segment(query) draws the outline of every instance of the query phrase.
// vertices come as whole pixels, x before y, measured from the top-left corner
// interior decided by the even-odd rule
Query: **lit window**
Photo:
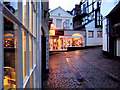
[[[54,37],[55,33],[55,30],[50,30],[49,33],[49,35],[53,35]]]
[[[72,46],[79,47],[83,46],[83,41],[84,43],[83,38],[72,38]]]
[[[88,36],[89,38],[93,38],[94,37],[93,34],[95,32],[91,31],[88,31]]]
[[[98,31],[97,33],[97,37],[100,38],[102,38],[102,31]]]

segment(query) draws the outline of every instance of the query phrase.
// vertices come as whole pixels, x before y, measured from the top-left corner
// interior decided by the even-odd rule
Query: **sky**
[[[60,6],[61,7],[65,10],[68,11],[66,10],[71,11],[74,7],[75,9],[75,4],[79,4],[80,2],[80,0],[49,0],[49,6],[50,10],[52,10]]]

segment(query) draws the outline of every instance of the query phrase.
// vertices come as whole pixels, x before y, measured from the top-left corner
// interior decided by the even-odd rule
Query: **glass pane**
[[[54,50],[58,50],[58,38],[54,38],[53,41],[53,48]]]
[[[33,63],[35,66],[36,62],[36,40],[35,42],[36,39],[34,37],[33,42]]]
[[[62,26],[62,19],[56,19],[56,27],[61,28]]]
[[[36,35],[36,15],[34,11],[33,13],[33,33],[35,37]]]
[[[27,11],[26,0],[23,0],[23,6],[22,7],[23,11],[22,9],[23,18],[22,16],[23,23],[27,28],[27,18],[29,17],[26,17],[27,13]]]
[[[83,46],[83,38],[72,38],[72,46],[79,47]]]
[[[32,68],[32,45],[31,38],[31,34],[29,37],[29,64],[30,68],[29,66],[30,72]]]
[[[67,49],[67,42],[65,37],[63,40],[63,49]]]
[[[25,80],[27,73],[27,69],[26,60],[27,62],[26,57],[26,35],[27,33],[23,30],[22,34],[23,32],[23,80]]]
[[[88,37],[91,38],[93,37],[93,31],[89,31],[88,33]]]
[[[90,5],[89,8],[89,13],[92,12],[92,5]]]
[[[32,31],[32,3],[29,3],[29,29],[31,33]]]
[[[60,49],[63,49],[63,38],[60,38]]]
[[[67,45],[68,47],[71,46],[72,40],[73,39],[69,38],[67,40]]]
[[[17,31],[16,27],[17,25],[15,24],[7,18],[5,16],[4,19],[4,88],[8,88],[8,89],[12,88],[16,88],[16,78],[15,65],[16,59],[15,55],[16,57],[17,43],[17,39],[16,35],[17,36],[15,32],[15,30]]]

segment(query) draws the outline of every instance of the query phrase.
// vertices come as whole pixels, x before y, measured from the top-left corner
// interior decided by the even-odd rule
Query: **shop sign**
[[[55,31],[55,35],[64,35],[64,31]]]
[[[55,30],[50,30],[49,33],[50,36],[55,36]]]

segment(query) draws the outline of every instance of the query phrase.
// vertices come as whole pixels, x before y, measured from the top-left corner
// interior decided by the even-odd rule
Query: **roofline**
[[[73,16],[66,11],[62,8],[60,6],[50,11],[50,13],[54,11],[59,8],[61,8],[64,12],[72,17],[75,17]]]

